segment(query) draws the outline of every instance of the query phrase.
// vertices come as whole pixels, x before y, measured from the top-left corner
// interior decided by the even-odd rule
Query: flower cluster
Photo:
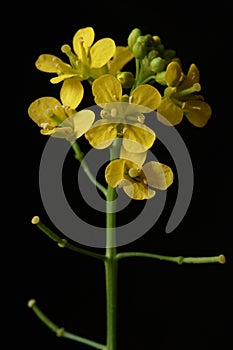
[[[183,73],[181,63],[174,50],[165,47],[159,36],[149,34],[143,35],[140,29],[136,28],[129,34],[126,46],[117,46],[112,38],[103,38],[95,41],[95,33],[92,27],[78,29],[73,38],[72,47],[66,43],[60,50],[68,57],[68,63],[51,54],[43,54],[38,57],[35,64],[40,71],[55,75],[50,80],[52,84],[61,84],[59,99],[49,96],[39,98],[32,102],[28,109],[29,116],[40,128],[41,134],[65,139],[72,143],[83,135],[91,146],[99,150],[111,147],[115,139],[120,140],[119,153],[115,159],[111,159],[105,170],[105,177],[107,184],[113,188],[122,188],[129,197],[139,200],[152,198],[156,193],[150,187],[165,191],[173,182],[173,172],[169,166],[153,161],[146,163],[147,152],[153,145],[156,139],[156,131],[147,126],[147,118],[150,118],[150,112],[155,111],[159,121],[170,126],[179,124],[185,116],[190,123],[197,127],[204,127],[211,116],[211,108],[200,93],[201,88],[199,70],[195,64],[191,64],[187,74]],[[85,94],[84,81],[88,82],[95,104],[101,108],[99,116],[90,109],[79,110],[78,108]],[[132,59],[135,63],[135,73],[125,69]]]

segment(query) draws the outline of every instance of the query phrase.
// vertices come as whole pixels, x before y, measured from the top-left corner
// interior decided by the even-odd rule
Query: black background
[[[150,33],[159,35],[167,47],[175,49],[186,71],[192,62],[200,68],[202,92],[214,112],[206,127],[197,129],[185,120],[177,127],[188,148],[193,162],[195,181],[192,201],[182,223],[170,234],[165,234],[164,230],[172,207],[173,194],[167,209],[149,232],[138,240],[120,248],[119,251],[145,251],[169,255],[198,256],[210,256],[224,253],[227,259],[227,264],[185,265],[141,259],[122,260],[119,267],[118,316],[118,350],[135,349],[232,349],[232,262],[231,183],[232,179],[231,164],[231,94],[230,85],[232,26],[231,6],[228,2],[204,7],[204,2],[168,3],[145,2],[141,4],[110,2],[52,4],[50,8],[41,3],[30,5],[24,17],[17,21],[14,40],[18,41],[19,49],[14,53],[15,75],[14,92],[16,97],[13,109],[15,134],[8,148],[10,154],[7,158],[10,183],[5,207],[9,216],[4,236],[8,242],[3,246],[2,307],[4,311],[4,330],[8,343],[16,343],[25,348],[84,349],[89,347],[63,338],[57,338],[27,307],[27,301],[32,298],[36,299],[40,307],[60,326],[64,326],[67,330],[100,342],[105,342],[105,287],[103,263],[89,257],[81,256],[58,247],[30,223],[33,215],[40,215],[48,225],[53,226],[47,217],[40,198],[38,179],[39,164],[46,138],[40,135],[38,127],[28,117],[27,108],[34,99],[47,95],[58,96],[59,87],[49,84],[50,75],[37,71],[33,63],[41,53],[51,53],[63,58],[59,48],[65,43],[71,44],[73,35],[80,27],[93,26],[97,40],[108,36],[115,40],[117,45],[126,45],[128,35],[133,28],[138,27],[145,34]]]

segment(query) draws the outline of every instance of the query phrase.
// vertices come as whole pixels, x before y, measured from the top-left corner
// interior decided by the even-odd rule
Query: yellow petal
[[[153,190],[152,190],[144,184],[141,182],[132,182],[134,183],[128,182],[123,188],[124,192],[131,198],[137,200],[142,200],[149,199],[155,196],[156,192]]]
[[[51,130],[41,130],[41,134],[45,135],[49,135],[53,137],[59,138],[63,138],[68,139],[69,137],[69,136],[73,135],[73,129],[70,127],[57,127]]]
[[[138,123],[134,123],[136,124],[129,124],[125,125],[125,131],[123,137],[123,141],[122,143],[127,152],[136,153],[140,153],[144,152],[150,148],[153,144],[155,140],[156,136],[153,130],[148,127],[144,124]]]
[[[144,173],[145,174],[148,185],[158,189],[163,190],[167,189],[173,182],[173,178],[174,178],[172,170],[169,166],[158,162],[152,161],[147,163],[142,167],[143,174]]]
[[[174,87],[178,85],[179,84],[183,74],[182,71],[180,64],[178,62],[172,61],[173,62],[169,63],[166,69],[165,78],[165,80],[168,86],[170,86]]]
[[[51,118],[51,114],[53,114],[57,116],[57,117],[61,122],[66,119],[66,116],[61,104],[56,98],[52,97],[43,97],[38,99],[31,103],[28,109],[28,113],[31,119],[40,127],[42,127],[42,124],[49,124],[50,128],[52,128],[60,124],[58,121]]]
[[[61,59],[53,55],[47,54],[43,54],[39,56],[35,64],[37,69],[38,69],[41,71],[49,73],[59,73],[65,72],[72,71],[72,67],[68,64],[64,63]]]
[[[188,72],[186,76],[182,82],[179,86],[177,90],[178,91],[188,88],[192,86],[196,83],[199,83],[200,79],[200,74],[199,70],[195,64],[191,64],[189,68]]]
[[[168,125],[172,124],[173,125],[179,124],[182,121],[183,117],[183,110],[179,107],[174,104],[172,100],[168,97],[167,97],[163,99],[162,99],[161,103],[158,109],[157,110],[157,116],[158,120],[164,124]]]
[[[93,147],[98,149],[102,149],[106,148],[111,145],[111,144],[116,137],[117,135],[117,124],[111,123],[105,120],[98,120],[98,121],[94,123],[92,127],[84,134],[86,138]]]
[[[113,76],[114,75],[107,74],[100,77],[95,80],[94,81],[92,85],[92,93],[93,93],[96,104],[100,105],[104,105],[105,103],[114,102],[119,102],[121,101],[122,93],[122,88],[121,84],[118,79]]]
[[[130,178],[125,175],[127,173],[127,169],[134,166],[134,164],[132,162],[128,161],[125,159],[115,159],[108,164],[105,170],[105,177],[106,181],[110,186],[114,188],[118,186],[122,181],[122,180],[126,180]]]
[[[147,112],[149,112],[158,108],[161,102],[161,96],[159,92],[156,88],[152,86],[147,84],[142,84],[144,85],[140,85],[134,89],[131,95],[132,97],[132,103],[135,104],[147,107],[148,108]]]
[[[77,77],[73,77],[64,81],[62,87],[60,91],[60,96],[62,104],[71,108],[72,109],[76,109],[77,107],[80,103],[83,97],[84,93],[84,89],[80,81]]]
[[[78,76],[79,77],[75,72],[75,74],[71,73],[73,74],[69,74],[59,75],[61,76],[51,78],[50,81],[52,84],[56,84],[61,82],[67,79],[71,79],[70,78]]]
[[[206,102],[199,100],[188,100],[185,104],[185,115],[191,124],[198,127],[202,127],[206,125],[212,113],[211,107]]]
[[[128,152],[124,147],[123,145],[120,150],[120,158],[125,159],[132,161],[140,167],[141,167],[144,162],[145,162],[147,154],[147,151],[139,153]],[[130,142],[130,140],[127,141]]]
[[[78,112],[72,115],[71,118],[74,129],[74,131],[76,138],[79,138],[80,137],[86,132],[90,129],[94,121],[95,117],[95,116],[94,112],[90,110],[85,109],[83,110]]]
[[[116,48],[114,40],[113,40],[109,38],[104,38],[99,40],[92,46],[90,50],[91,64],[91,68],[99,68],[105,65],[113,56],[115,52]]]
[[[84,27],[86,28],[79,29],[75,34],[73,38],[73,47],[74,51],[80,59],[81,56],[82,58],[82,52],[80,44],[80,40],[84,41],[83,42],[84,48],[87,50],[93,44],[95,35],[94,31],[92,27]]]
[[[133,52],[130,50],[128,46],[116,46],[116,49],[112,59],[108,62],[109,72],[110,74],[115,75],[120,71],[122,70],[122,69],[134,56]]]

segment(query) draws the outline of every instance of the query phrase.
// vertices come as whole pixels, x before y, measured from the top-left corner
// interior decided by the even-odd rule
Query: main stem
[[[117,346],[117,275],[118,265],[116,256],[117,252],[116,243],[116,199],[117,195],[115,189],[109,186],[108,186],[107,190],[106,213],[106,254],[105,267],[106,289],[106,316],[107,320],[106,325],[107,329],[106,338],[106,350],[116,350]],[[117,137],[110,148],[110,161],[111,161],[119,156],[119,149],[121,145],[121,139]]]

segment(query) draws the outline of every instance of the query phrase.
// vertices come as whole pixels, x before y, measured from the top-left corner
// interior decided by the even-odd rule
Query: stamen
[[[41,128],[45,130],[46,128],[47,130],[47,126],[50,124],[46,122],[47,123],[43,122],[45,123],[41,123]]]
[[[133,96],[129,96],[129,103],[132,103],[133,101]]]
[[[116,117],[117,113],[117,109],[116,108],[112,108],[110,112],[110,113],[112,117]]]
[[[137,117],[138,122],[143,123],[144,123],[145,119],[145,116],[142,114]]]
[[[118,99],[117,95],[113,95],[113,99],[116,101],[118,101]]]

